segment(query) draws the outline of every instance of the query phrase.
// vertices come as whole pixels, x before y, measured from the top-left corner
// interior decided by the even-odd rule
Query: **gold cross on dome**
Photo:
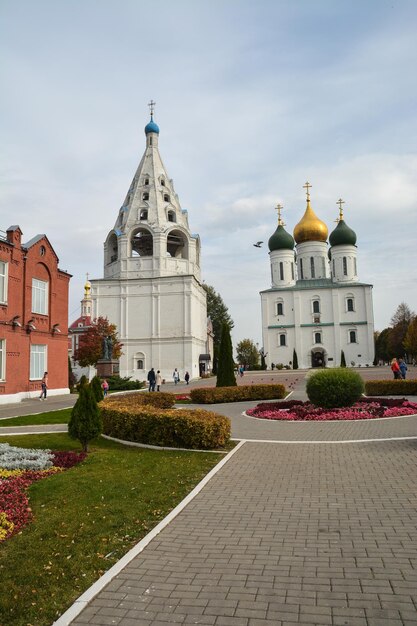
[[[343,220],[343,209],[342,205],[345,203],[340,197],[339,200],[335,203],[339,205],[339,217],[338,221]]]
[[[313,186],[307,181],[302,187],[306,189],[307,199],[308,200],[310,200],[310,196],[309,189]]]
[[[275,208],[277,210],[278,214],[278,224],[280,225],[284,225],[284,224],[281,217],[281,212],[283,208],[283,207],[279,202]]]
[[[148,105],[150,109],[150,114],[152,118],[153,116],[154,111],[156,103],[156,102],[151,99],[151,100],[148,104]]]

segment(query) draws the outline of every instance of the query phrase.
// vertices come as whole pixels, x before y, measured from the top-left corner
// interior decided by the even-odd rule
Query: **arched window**
[[[164,194],[164,196],[163,197],[165,202],[170,202],[170,198],[169,194]]]
[[[292,279],[293,281],[295,277],[294,272],[294,264],[292,261],[291,266],[291,273]]]
[[[347,258],[345,257],[343,257],[343,273],[346,277],[348,273],[347,266]]]
[[[280,280],[284,280],[284,269],[283,262],[280,262],[279,265]]]
[[[279,346],[281,347],[286,346],[286,335],[285,333],[281,333],[279,336]]]
[[[161,186],[165,186],[165,181],[162,177],[160,181]]]
[[[314,300],[312,304],[313,304],[313,313],[320,313],[320,304],[319,300]]]
[[[167,239],[167,255],[172,257],[179,258],[188,259],[188,242],[186,237],[180,230],[174,230],[169,232]]]
[[[353,259],[354,265],[354,273],[356,277],[357,274],[357,262],[356,258]]]
[[[314,257],[310,257],[310,262],[311,278],[315,278],[315,272]]]
[[[144,185],[149,185],[149,178],[145,178],[144,183]]]
[[[277,305],[277,314],[278,316],[282,316],[284,314],[283,309],[283,302],[278,302]]]
[[[140,220],[147,220],[148,218],[148,211],[145,209],[140,211]]]
[[[300,259],[300,271],[301,279],[304,279],[303,264],[303,259]]]
[[[148,192],[144,192],[142,197],[143,201],[149,201],[149,194]]]
[[[354,310],[354,302],[353,298],[347,298],[346,303],[347,307],[347,311],[349,312],[353,312]]]
[[[314,341],[317,345],[318,344],[322,343],[321,334],[321,332],[316,332],[314,335]]]
[[[132,256],[138,256],[142,257],[147,256],[152,256],[153,252],[153,239],[152,235],[149,231],[144,228],[140,228],[133,231],[131,238],[131,252]]]
[[[356,330],[350,330],[349,333],[349,342],[352,343],[357,343],[357,339]]]
[[[143,370],[144,368],[144,363],[142,359],[138,359],[137,362],[137,369],[139,370]]]
[[[116,234],[114,232],[109,236],[107,244],[107,264],[109,264],[115,262],[118,258],[118,243]]]
[[[171,210],[169,211],[168,212],[168,221],[171,222],[176,222],[176,216],[175,211]]]

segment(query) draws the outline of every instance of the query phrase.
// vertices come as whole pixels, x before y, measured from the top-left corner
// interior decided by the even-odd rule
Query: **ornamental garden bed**
[[[287,421],[332,421],[355,420],[395,417],[417,414],[417,403],[411,402],[404,398],[399,399],[387,398],[371,398],[363,397],[350,407],[334,408],[329,409],[318,407],[309,402],[295,401],[289,401],[266,403],[260,403],[255,408],[245,411],[249,416],[261,419]]]

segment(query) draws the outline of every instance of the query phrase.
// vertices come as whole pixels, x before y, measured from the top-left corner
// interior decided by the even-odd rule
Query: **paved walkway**
[[[417,626],[417,418],[335,423],[276,423],[257,420],[241,415],[245,405],[218,405],[212,408],[231,417],[233,436],[245,439],[221,464],[204,486],[166,525],[162,524],[138,546],[135,556],[107,573],[108,584],[101,589],[102,581],[55,624],[85,625],[157,626],[202,624],[216,626]],[[297,380],[295,393],[303,394],[302,384]]]

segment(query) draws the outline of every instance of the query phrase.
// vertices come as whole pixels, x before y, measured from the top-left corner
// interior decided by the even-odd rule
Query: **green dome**
[[[350,228],[347,225],[343,219],[340,219],[335,229],[331,233],[329,238],[329,242],[331,246],[344,245],[355,245],[357,238],[356,233]]]
[[[287,232],[285,230],[281,223],[279,224],[276,230],[270,238],[268,242],[268,246],[270,251],[283,250],[281,249],[294,250],[294,240],[292,236]]]

